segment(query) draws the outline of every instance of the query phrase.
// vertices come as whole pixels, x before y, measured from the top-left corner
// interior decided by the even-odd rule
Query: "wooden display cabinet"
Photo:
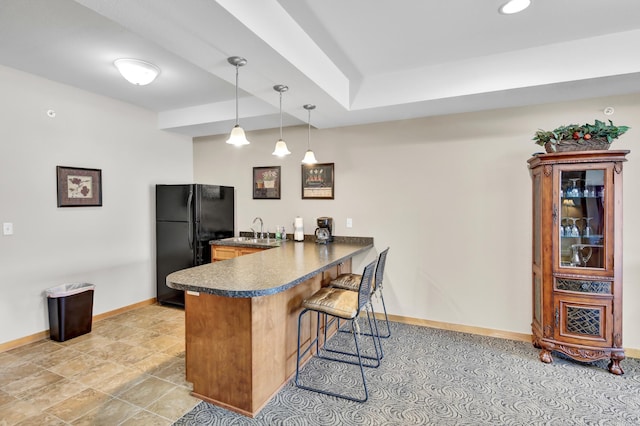
[[[532,330],[534,346],[541,349],[539,357],[542,362],[552,363],[552,351],[558,351],[578,361],[610,359],[609,371],[614,374],[624,374],[619,362],[625,357],[622,345],[622,165],[629,151],[591,151],[537,154],[528,161],[533,185],[533,259],[532,266],[533,312]]]

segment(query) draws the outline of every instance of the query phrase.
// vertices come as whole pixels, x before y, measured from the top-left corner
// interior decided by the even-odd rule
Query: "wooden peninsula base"
[[[283,241],[276,246],[250,254],[182,270],[168,275],[166,280],[169,287],[185,291],[186,351],[186,380],[193,384],[192,395],[214,404],[250,417],[255,416],[295,373],[296,364],[298,317],[303,299],[313,294],[341,273],[352,272],[352,258],[373,248],[373,239],[365,237],[337,237],[331,244],[316,244],[310,241],[299,242]],[[315,317],[309,314],[304,320],[301,342],[308,344],[316,332]],[[233,247],[244,243],[244,239],[232,238],[224,240],[215,240],[216,246],[225,244]]]
[[[250,417],[254,417],[296,372],[297,322],[302,300],[314,293],[340,273],[351,271],[351,258],[322,272],[284,291],[271,295],[243,298],[228,297],[219,295],[188,291],[185,298],[186,336],[186,380],[193,384],[193,395],[206,401]],[[307,315],[304,320],[301,341],[307,343],[316,333],[315,316]]]

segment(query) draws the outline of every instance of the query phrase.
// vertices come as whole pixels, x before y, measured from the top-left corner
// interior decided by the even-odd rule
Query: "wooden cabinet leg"
[[[624,372],[621,367],[620,365],[620,361],[621,360],[612,358],[608,366],[609,371],[613,374],[617,375],[621,375],[625,373]]]
[[[550,351],[545,349],[542,349],[539,355],[540,362],[541,361],[545,363],[552,363],[553,361],[553,359]]]

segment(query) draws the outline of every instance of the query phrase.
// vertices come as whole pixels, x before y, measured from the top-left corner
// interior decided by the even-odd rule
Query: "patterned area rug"
[[[581,363],[567,359],[555,352],[553,364],[544,364],[538,360],[538,350],[528,343],[499,339],[396,323],[392,323],[392,337],[383,340],[384,356],[380,368],[369,368],[365,371],[369,388],[369,400],[364,403],[356,403],[296,388],[292,382],[288,383],[255,418],[251,419],[203,402],[177,421],[176,425],[474,425],[640,425],[640,359],[625,359],[621,364],[625,372],[622,377],[608,373],[607,362]],[[357,395],[357,371],[342,363],[328,363],[319,369],[310,362],[303,370],[306,382],[351,391]],[[350,335],[340,333],[329,343],[338,344]]]

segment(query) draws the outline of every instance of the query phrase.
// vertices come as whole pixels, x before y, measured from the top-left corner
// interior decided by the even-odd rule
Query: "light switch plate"
[[[3,223],[3,235],[12,235],[13,233],[13,223]]]
[[[346,221],[346,227],[348,228],[352,228],[353,224],[352,222],[352,218],[347,218]]]

